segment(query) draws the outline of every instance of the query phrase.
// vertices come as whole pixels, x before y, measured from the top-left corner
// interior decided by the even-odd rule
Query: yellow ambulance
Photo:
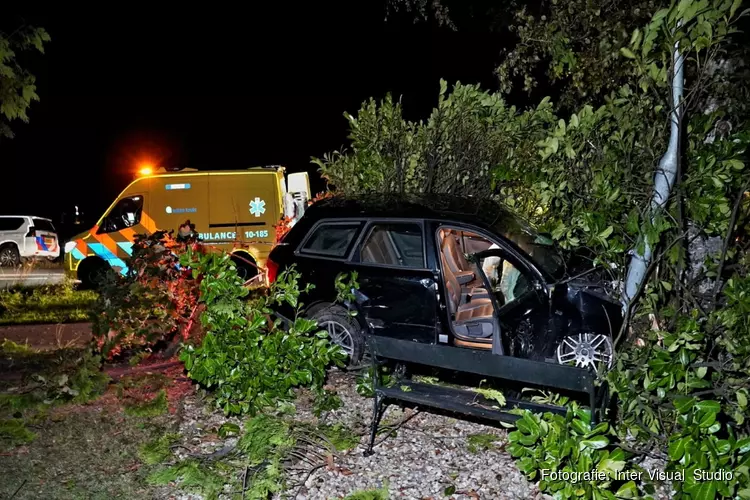
[[[311,194],[308,173],[297,173],[286,176],[284,167],[272,166],[228,171],[199,171],[187,168],[176,171],[168,171],[164,169],[142,175],[126,187],[106,211],[93,228],[76,236],[65,244],[65,269],[68,276],[88,287],[95,287],[97,275],[108,268],[123,274],[127,272],[126,258],[131,254],[135,234],[150,233],[159,230],[176,230],[189,219],[206,245],[232,253],[239,273],[248,280],[257,274],[257,266],[264,268],[267,257],[275,243],[275,227],[282,217],[303,211]]]

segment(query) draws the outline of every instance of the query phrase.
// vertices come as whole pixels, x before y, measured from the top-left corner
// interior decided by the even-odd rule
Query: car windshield
[[[533,258],[533,259],[544,271],[553,277],[559,277],[564,269],[564,261],[553,242],[552,238],[536,232],[530,225],[518,217],[513,217],[515,224],[507,224],[507,219],[502,225],[502,227],[497,227],[498,232],[511,241]]]

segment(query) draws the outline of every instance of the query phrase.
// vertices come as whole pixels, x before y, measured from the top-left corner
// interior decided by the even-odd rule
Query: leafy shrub
[[[750,349],[747,316],[750,306],[750,276],[736,275],[727,282],[721,307],[702,318],[698,311],[678,320],[673,332],[655,331],[642,338],[644,347],[632,347],[622,353],[613,372],[608,377],[613,391],[619,396],[622,413],[616,432],[621,439],[631,436],[638,438],[639,450],[665,450],[667,470],[685,470],[685,481],[673,484],[679,494],[698,498],[731,497],[750,498],[750,422],[746,417],[748,410],[748,381],[750,377]],[[734,471],[732,476],[697,482],[693,478],[693,470]]]
[[[206,332],[201,344],[185,346],[180,356],[191,378],[214,391],[217,405],[229,414],[253,413],[282,399],[292,398],[293,388],[302,385],[320,389],[324,383],[326,367],[333,363],[341,365],[344,357],[339,347],[329,342],[327,333],[318,329],[315,322],[302,318],[298,314],[286,332],[282,330],[281,320],[271,321],[271,305],[287,304],[297,310],[301,308],[300,295],[311,289],[311,285],[300,288],[300,275],[293,268],[282,273],[268,291],[249,301],[245,299],[249,293],[236,273],[229,256],[213,253],[205,254],[190,251],[181,258],[181,265],[191,267],[193,278],[199,282],[200,302],[206,305],[200,320]]]
[[[539,489],[558,498],[614,498],[610,487],[619,479],[616,475],[626,468],[626,455],[622,449],[607,450],[611,440],[607,437],[610,424],[603,422],[592,428],[589,413],[573,404],[565,416],[549,413],[541,415],[515,410],[521,417],[515,424],[517,430],[509,433],[508,438],[511,444],[506,448],[517,461],[518,467],[532,479],[539,479]],[[615,494],[619,497],[632,498],[638,495],[635,483],[628,481],[621,481]],[[603,475],[594,477],[582,475],[597,471]],[[556,476],[552,472],[568,474]]]
[[[357,194],[370,191],[451,193],[497,197],[550,234],[563,249],[580,252],[602,267],[610,282],[623,284],[634,255],[650,263],[636,292],[621,296],[629,314],[618,336],[618,362],[607,378],[618,399],[617,420],[611,429],[590,429],[578,409],[566,417],[524,415],[512,437],[514,454],[529,477],[539,480],[539,468],[585,472],[599,466],[628,468],[628,460],[654,456],[667,471],[685,470],[685,481],[673,481],[676,498],[749,498],[750,424],[747,418],[750,371],[750,262],[745,255],[750,247],[750,171],[747,167],[749,139],[747,52],[734,44],[740,18],[746,15],[741,0],[660,2],[637,1],[628,6],[573,0],[521,8],[511,28],[520,40],[497,71],[503,91],[509,91],[519,77],[529,91],[544,68],[564,106],[545,98],[535,107],[519,111],[507,105],[501,95],[457,83],[449,93],[443,81],[435,110],[426,121],[406,121],[400,105],[389,97],[377,105],[373,99],[364,104],[356,117],[348,115],[352,149],[316,160],[324,177],[341,190]],[[671,141],[668,131],[674,106],[670,79],[679,63],[684,67],[686,89],[680,108],[679,172],[663,204],[653,194],[664,166],[660,161]],[[642,484],[597,481],[577,486],[564,482],[542,482],[542,489],[559,497],[609,498],[648,494],[647,476]],[[692,470],[733,471],[732,477],[694,482]],[[707,249],[710,238],[723,242],[718,253]],[[673,58],[676,45],[685,58],[681,63]],[[564,401],[552,393],[535,398]],[[369,392],[369,380],[363,380],[362,391]]]
[[[108,273],[100,284],[99,297],[94,306],[93,317],[93,330],[94,340],[103,354],[110,357],[128,348],[149,346],[182,330],[187,333],[185,328],[191,321],[196,308],[198,295],[197,284],[188,270],[179,265],[179,255],[189,248],[196,252],[203,251],[193,235],[173,237],[172,232],[158,231],[150,235],[136,235],[131,256],[127,261],[128,271],[125,276]]]

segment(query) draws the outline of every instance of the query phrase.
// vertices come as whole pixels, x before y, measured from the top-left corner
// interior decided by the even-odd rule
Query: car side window
[[[324,223],[317,226],[314,231],[306,241],[300,250],[301,253],[319,255],[338,258],[342,258],[346,256],[348,250],[360,227],[359,223],[344,224]]]
[[[0,220],[0,231],[15,231],[21,228],[24,222],[23,218],[13,217],[2,217]]]
[[[381,223],[373,225],[360,250],[360,262],[420,269],[425,267],[424,258],[422,229],[419,224],[409,223]]]
[[[33,218],[32,221],[34,228],[41,231],[45,231],[54,232],[56,231],[51,221],[45,219]]]
[[[110,212],[106,217],[99,232],[109,233],[119,231],[136,225],[141,221],[143,205],[143,196],[139,195],[120,199]]]

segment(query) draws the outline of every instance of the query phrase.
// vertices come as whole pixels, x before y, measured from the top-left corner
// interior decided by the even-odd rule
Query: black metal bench
[[[506,406],[502,409],[491,408],[494,402],[488,401],[476,392],[408,381],[388,388],[380,384],[379,367],[384,361],[392,361],[412,363],[492,378],[588,395],[592,426],[597,422],[597,409],[605,404],[608,394],[606,383],[597,388],[596,375],[587,369],[493,354],[492,352],[440,345],[424,344],[375,335],[370,335],[367,340],[374,367],[374,399],[370,438],[366,454],[371,454],[385,401],[396,400],[445,410],[491,420],[512,423],[520,417],[507,411],[515,407],[540,412],[567,413],[565,407],[506,398]]]

